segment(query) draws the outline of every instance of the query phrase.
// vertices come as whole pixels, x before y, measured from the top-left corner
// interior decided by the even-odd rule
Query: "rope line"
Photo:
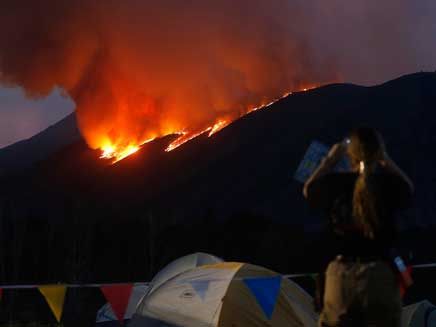
[[[135,286],[146,286],[150,285],[150,282],[135,282],[131,283],[125,282],[127,283],[103,283],[81,284],[65,284],[61,283],[53,284],[28,285],[6,285],[0,286],[0,289],[6,290],[9,289],[32,289],[41,287],[46,286],[56,286],[70,288],[99,288],[105,286],[120,286],[129,284],[133,284]],[[320,273],[300,273],[298,274],[289,274],[281,275],[282,277],[287,279],[303,277],[315,276]],[[421,269],[432,268],[436,267],[436,263],[430,263],[426,264],[411,265],[412,268],[417,269]],[[235,278],[236,280],[241,279],[239,280],[254,278],[260,278],[258,277],[248,277],[244,278]]]

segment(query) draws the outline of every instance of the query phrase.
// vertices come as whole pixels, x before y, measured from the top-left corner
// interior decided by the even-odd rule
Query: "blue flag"
[[[312,175],[319,165],[321,161],[328,153],[330,149],[323,144],[317,141],[313,141],[306,152],[302,161],[296,171],[294,178],[301,183],[305,183],[308,178]],[[341,172],[349,170],[350,166],[349,162],[347,158],[344,158],[338,162],[334,170],[337,172]]]
[[[250,290],[255,297],[258,303],[262,309],[268,319],[271,320],[277,299],[280,290],[281,282],[281,276],[277,276],[275,277],[246,278],[242,280]]]

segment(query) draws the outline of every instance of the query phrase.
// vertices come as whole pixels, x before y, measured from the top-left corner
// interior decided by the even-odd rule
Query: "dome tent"
[[[155,275],[150,284],[150,288],[149,292],[152,292],[156,289],[163,283],[181,273],[194,268],[223,262],[222,259],[212,255],[204,253],[199,252],[193,254],[187,255],[173,261],[166,266]]]
[[[177,259],[171,262],[157,273],[150,283],[141,283],[137,284],[133,287],[132,292],[124,318],[126,320],[130,320],[140,302],[145,295],[150,293],[157,288],[165,281],[183,272],[199,266],[223,262],[223,260],[215,256],[201,252],[187,255]],[[96,322],[96,326],[103,327],[119,326],[118,321],[108,302],[97,311]]]
[[[402,316],[402,322],[401,327],[432,327],[436,326],[436,308],[433,304],[426,300],[420,302],[403,307]]]
[[[296,284],[267,269],[249,264],[225,262],[191,269],[163,282],[160,286],[143,298],[129,325],[133,327],[201,327],[213,326],[228,327],[269,326],[279,327],[308,326],[316,326],[318,316],[313,310],[311,297]]]

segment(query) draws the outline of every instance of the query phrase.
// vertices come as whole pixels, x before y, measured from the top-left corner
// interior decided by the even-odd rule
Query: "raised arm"
[[[387,153],[388,152],[383,152],[383,157],[380,161],[380,165],[386,169],[389,172],[398,176],[409,186],[411,193],[415,192],[414,191],[414,185],[412,181],[398,166],[390,157]]]
[[[308,179],[304,185],[303,190],[303,194],[306,199],[308,195],[308,190],[312,182],[321,177],[331,172],[334,168],[340,159],[345,155],[346,151],[346,144],[342,143],[337,143],[332,147],[327,156],[323,158],[319,166]]]

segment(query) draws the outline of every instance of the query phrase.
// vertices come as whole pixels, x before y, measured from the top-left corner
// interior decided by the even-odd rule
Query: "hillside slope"
[[[134,207],[153,212],[163,211],[182,220],[186,217],[200,216],[212,213],[217,216],[228,216],[234,213],[246,210],[284,221],[314,223],[301,196],[301,185],[291,178],[311,141],[318,140],[328,145],[342,139],[351,128],[358,126],[373,126],[379,129],[385,137],[389,152],[415,181],[417,190],[415,217],[419,223],[426,224],[434,221],[435,211],[435,188],[436,174],[432,168],[436,162],[435,152],[436,144],[436,74],[422,73],[407,76],[379,86],[365,87],[350,85],[332,85],[291,95],[268,108],[255,112],[240,119],[210,138],[201,136],[170,153],[162,151],[173,137],[169,136],[146,145],[137,153],[114,165],[99,159],[99,152],[88,149],[83,141],[76,142],[39,164],[37,168],[26,172],[23,182],[16,183],[15,179],[7,189],[17,189],[21,199],[24,195],[31,202],[36,198],[40,205],[49,194],[59,196],[68,201],[80,201],[86,199],[99,202],[102,208],[109,207],[113,214],[113,203],[122,211]]]
[[[0,176],[8,174],[14,171],[19,171],[24,169],[28,169],[38,162],[47,159],[50,155],[68,145],[77,141],[81,138],[77,125],[75,114],[70,114],[59,122],[34,136],[26,140],[21,141],[1,149],[0,150]]]
[[[291,95],[266,108],[245,116],[211,137],[201,136],[168,154],[164,149],[175,136],[168,136],[145,145],[139,152],[114,165],[99,158],[100,153],[89,149],[81,140],[64,147],[35,166],[18,174],[9,174],[0,181],[0,255],[6,269],[0,272],[4,280],[14,281],[45,280],[142,280],[170,260],[180,255],[196,251],[212,252],[229,260],[251,261],[281,271],[310,270],[325,259],[328,245],[316,246],[310,242],[326,221],[319,213],[310,211],[301,194],[302,185],[292,178],[310,142],[317,140],[329,145],[342,139],[352,127],[364,125],[377,127],[384,135],[390,154],[416,183],[415,206],[401,218],[404,226],[430,226],[436,223],[436,134],[436,73],[421,73],[411,75],[374,87],[337,84]],[[434,239],[429,228],[426,236],[420,231],[405,239],[412,248],[415,260],[436,260]],[[273,248],[286,249],[286,261],[281,250],[271,252]],[[41,270],[33,269],[37,263]]]

